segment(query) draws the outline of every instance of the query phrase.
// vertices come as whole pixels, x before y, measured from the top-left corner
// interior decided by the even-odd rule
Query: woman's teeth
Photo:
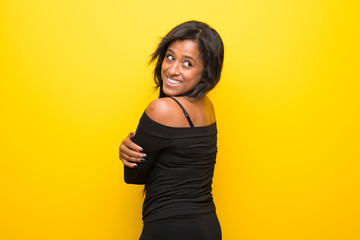
[[[167,78],[170,83],[173,84],[179,84],[182,82],[180,81],[175,80],[168,78]]]

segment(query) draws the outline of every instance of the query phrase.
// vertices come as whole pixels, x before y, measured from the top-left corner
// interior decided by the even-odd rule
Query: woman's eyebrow
[[[197,63],[195,59],[189,56],[185,55],[183,55],[183,57],[191,59],[196,63]],[[172,50],[170,49],[166,50],[170,52],[173,54],[174,54],[176,53]]]
[[[169,51],[174,54],[176,53],[170,49],[166,50]]]
[[[196,63],[198,63],[194,60],[196,59],[191,58],[193,57],[187,56],[186,55],[184,56],[183,57],[191,59]]]

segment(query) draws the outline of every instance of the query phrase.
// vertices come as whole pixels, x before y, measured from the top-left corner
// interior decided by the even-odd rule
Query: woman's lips
[[[181,84],[183,82],[180,81],[175,79],[169,78],[165,75],[166,80],[168,84],[168,85],[173,86],[177,86]]]

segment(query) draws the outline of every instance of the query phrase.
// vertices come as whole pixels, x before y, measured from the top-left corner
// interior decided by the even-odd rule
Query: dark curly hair
[[[156,89],[160,88],[160,93],[159,97],[167,97],[163,90],[162,68],[162,64],[166,54],[166,52],[171,43],[177,40],[192,40],[197,42],[201,57],[204,63],[204,69],[202,74],[202,78],[198,85],[188,92],[182,95],[191,97],[195,99],[199,99],[209,92],[212,89],[216,86],[220,79],[224,56],[224,46],[221,38],[217,31],[212,28],[207,24],[198,21],[187,21],[175,27],[162,39],[154,53],[152,55],[150,62],[157,60],[154,72],[154,80],[156,85]]]

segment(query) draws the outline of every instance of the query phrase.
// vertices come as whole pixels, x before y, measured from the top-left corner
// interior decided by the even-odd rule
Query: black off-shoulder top
[[[199,214],[215,211],[215,207],[212,196],[212,181],[217,152],[217,131],[216,122],[210,125],[201,127],[174,127],[166,126],[154,121],[144,112],[139,122],[135,136],[132,140],[137,144],[142,147],[149,159],[145,162],[138,163],[138,168],[131,168],[125,167],[124,172],[125,183],[134,184],[145,184],[146,195],[143,206],[143,221],[147,222],[173,216],[185,214]]]

